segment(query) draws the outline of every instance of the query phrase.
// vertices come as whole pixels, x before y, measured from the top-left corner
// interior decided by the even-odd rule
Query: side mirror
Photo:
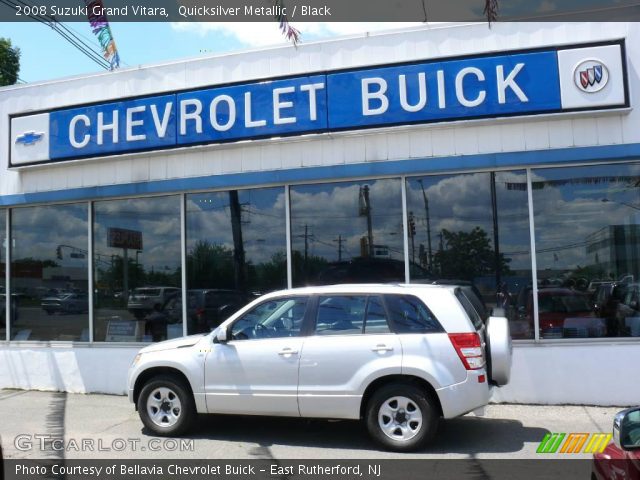
[[[227,334],[227,328],[218,327],[214,330],[213,337],[213,342],[216,343],[225,343],[228,341]]]
[[[617,447],[623,450],[627,450],[640,449],[640,407],[620,411],[614,418],[613,431],[613,440]]]

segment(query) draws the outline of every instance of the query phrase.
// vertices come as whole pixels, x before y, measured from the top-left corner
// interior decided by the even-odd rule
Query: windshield
[[[539,299],[539,311],[542,313],[558,312],[565,313],[570,313],[590,311],[590,307],[585,296],[577,295],[542,295]]]
[[[145,288],[139,288],[141,289],[137,289],[134,291],[134,295],[158,296],[160,294],[160,290],[159,289]]]

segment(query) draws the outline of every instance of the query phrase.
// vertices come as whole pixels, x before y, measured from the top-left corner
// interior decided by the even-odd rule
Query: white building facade
[[[0,387],[124,394],[128,366],[142,344],[210,330],[229,313],[262,292],[311,284],[349,282],[461,282],[473,284],[488,307],[502,306],[510,319],[514,344],[512,383],[494,394],[494,401],[515,403],[632,405],[640,398],[636,367],[640,357],[640,195],[640,117],[637,92],[640,87],[640,26],[633,23],[504,23],[428,27],[233,54],[0,89],[0,217],[5,219],[1,257],[4,269],[0,342]]]

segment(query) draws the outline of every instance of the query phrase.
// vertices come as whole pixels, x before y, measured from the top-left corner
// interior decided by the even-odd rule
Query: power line
[[[110,64],[97,52],[89,45],[81,39],[71,30],[53,17],[47,15],[33,14],[29,14],[28,17],[51,28],[85,55],[104,69],[110,69]],[[0,0],[0,3],[17,10],[17,6],[12,3],[8,0]],[[33,7],[33,5],[23,0],[15,0],[24,6]]]

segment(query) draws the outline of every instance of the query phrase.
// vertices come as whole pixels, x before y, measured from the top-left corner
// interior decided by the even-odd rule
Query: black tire
[[[187,386],[179,379],[170,375],[161,375],[152,378],[144,386],[139,396],[137,405],[140,418],[145,426],[155,434],[159,436],[180,436],[190,429],[197,415],[194,399]],[[159,414],[153,419],[152,414],[154,407],[149,405],[154,403],[158,404],[157,410]],[[157,401],[149,401],[152,394]]]
[[[403,452],[414,451],[424,446],[433,440],[437,431],[439,419],[436,406],[427,392],[413,385],[404,383],[392,383],[384,386],[377,390],[368,401],[365,414],[365,420],[369,433],[374,440],[388,450]],[[384,414],[395,405],[401,417],[393,418]],[[387,434],[382,426],[386,422],[389,426]],[[420,413],[421,421],[418,426],[416,412]]]

